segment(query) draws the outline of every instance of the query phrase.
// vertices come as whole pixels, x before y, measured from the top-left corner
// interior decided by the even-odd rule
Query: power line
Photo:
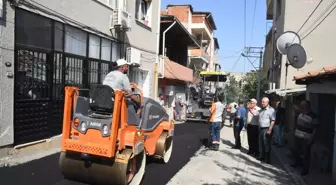
[[[303,40],[311,34],[324,20],[336,9],[336,6],[334,6],[332,10],[320,21],[322,22],[320,22],[309,32],[301,39]]]
[[[254,9],[253,19],[252,24],[251,35],[250,44],[252,44],[254,31],[254,27],[256,12],[257,4],[257,0],[255,0]]]
[[[238,57],[237,55],[239,52],[239,56],[241,54],[242,50],[245,50],[243,49],[245,48],[241,49],[237,51],[236,51],[231,55],[222,57],[220,56],[217,58],[232,58],[235,57],[233,58]]]
[[[246,48],[246,0],[244,0],[244,48]],[[246,60],[244,57],[244,72],[247,72],[245,71],[246,69],[245,70],[246,65]]]
[[[301,31],[301,30],[311,17],[315,12],[320,5],[323,1],[324,0],[320,0],[320,2],[318,4],[309,16],[302,25],[297,32],[297,33]]]
[[[240,59],[242,55],[241,54],[235,62],[231,70],[230,71],[230,72],[233,71],[233,70],[236,66]]]
[[[314,22],[302,33],[303,36],[305,32],[306,33],[309,29],[310,31],[314,25],[327,13],[336,2],[336,0],[334,0],[324,11],[320,14],[318,18],[316,18]]]

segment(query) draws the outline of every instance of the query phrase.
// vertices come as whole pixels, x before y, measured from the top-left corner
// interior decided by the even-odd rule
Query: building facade
[[[325,149],[329,161],[328,170],[333,172],[333,179],[336,179],[335,165],[330,165],[334,155],[334,143],[335,112],[335,90],[333,84],[333,79],[325,77],[324,72],[329,70],[330,68],[334,69],[333,52],[333,41],[336,28],[332,23],[336,20],[336,16],[331,13],[335,5],[334,1],[330,0],[326,0],[322,2],[316,1],[294,1],[266,0],[267,11],[266,14],[267,20],[272,20],[273,24],[266,37],[266,47],[264,55],[264,76],[267,76],[270,83],[274,83],[270,87],[270,91],[281,96],[286,110],[285,137],[291,147],[294,148],[292,131],[295,129],[295,124],[298,113],[292,110],[293,105],[299,105],[301,101],[306,99],[310,100],[312,109],[319,116],[319,121],[322,125],[318,127],[312,153],[319,153],[315,148],[321,148]],[[286,63],[287,59],[285,55],[281,55],[277,50],[276,45],[276,40],[280,35],[287,31],[294,31],[301,37],[301,44],[305,49],[307,56],[307,61],[304,67],[297,69],[289,66],[287,76],[286,78]],[[314,159],[314,163],[319,163],[319,159]],[[318,77],[321,72],[323,78]],[[295,75],[297,80],[292,80]],[[300,77],[303,73],[305,77]]]
[[[125,58],[131,62],[139,64],[139,68],[130,70],[130,79],[143,86],[145,96],[153,97],[155,88],[154,77],[155,66],[158,60],[159,25],[160,1],[140,0],[87,0],[79,4],[74,0],[61,0],[11,1],[3,0],[4,10],[0,21],[1,39],[0,59],[2,70],[0,77],[1,107],[0,146],[25,143],[48,138],[61,133],[64,95],[64,86],[74,86],[88,88],[92,85],[101,83],[107,73],[112,70],[116,60],[120,58]],[[120,21],[120,15],[124,15],[126,23]],[[120,23],[125,30],[115,26]],[[131,49],[132,56],[128,54]],[[116,14],[119,10],[123,13]],[[119,15],[117,21],[115,15]]]
[[[192,5],[167,5],[166,9],[161,11],[163,14],[172,15],[176,17],[185,27],[197,41],[201,48],[195,49],[189,49],[189,57],[188,66],[194,71],[196,77],[200,71],[206,71],[212,70],[214,57],[219,47],[218,39],[214,38],[214,32],[217,28],[211,12],[206,12],[194,11]]]
[[[280,35],[286,31],[292,31],[297,32],[301,39],[301,44],[307,52],[307,62],[305,66],[298,70],[289,66],[288,71],[287,88],[292,88],[305,87],[297,84],[291,79],[296,75],[318,69],[331,63],[330,59],[330,55],[332,52],[332,44],[331,40],[336,29],[336,27],[332,24],[336,18],[335,16],[326,14],[333,8],[332,0],[326,0],[322,2],[313,14],[312,13],[319,3],[318,1],[312,1],[312,4],[307,1],[293,1],[271,0],[266,1],[267,12],[266,14],[267,20],[273,20],[273,27],[270,29],[266,38],[266,47],[264,55],[264,74],[269,73],[269,80],[275,83],[275,89],[285,89],[285,72],[286,56],[282,56],[276,49],[276,40]],[[298,9],[300,9],[300,14],[296,14]]]

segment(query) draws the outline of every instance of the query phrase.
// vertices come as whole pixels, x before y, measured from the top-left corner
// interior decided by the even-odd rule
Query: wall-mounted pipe
[[[167,32],[175,25],[177,21],[175,20],[172,25],[171,25],[163,32],[163,36],[162,49],[162,56],[165,57],[166,56],[165,49],[165,43],[166,35],[165,37],[166,33]]]

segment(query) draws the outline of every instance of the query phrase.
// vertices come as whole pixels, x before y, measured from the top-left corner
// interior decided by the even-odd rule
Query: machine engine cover
[[[142,121],[141,128],[145,130],[146,131],[151,131],[155,129],[162,121],[169,121],[169,117],[165,110],[159,103],[154,100],[150,98],[144,98],[144,104],[142,114]]]

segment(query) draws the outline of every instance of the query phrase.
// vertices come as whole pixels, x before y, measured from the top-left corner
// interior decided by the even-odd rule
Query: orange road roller
[[[62,144],[59,162],[61,171],[66,179],[84,183],[102,185],[139,185],[144,175],[146,166],[146,158],[149,157],[160,163],[168,163],[172,154],[174,129],[174,121],[169,119],[168,115],[160,104],[150,98],[143,97],[142,91],[136,84],[132,83],[132,87],[139,93],[128,95],[122,91],[114,90],[108,86],[104,85],[96,85],[88,89],[80,89],[76,87],[65,87],[65,95],[63,125],[62,138]],[[131,99],[130,96],[136,96],[140,102],[135,104]]]

